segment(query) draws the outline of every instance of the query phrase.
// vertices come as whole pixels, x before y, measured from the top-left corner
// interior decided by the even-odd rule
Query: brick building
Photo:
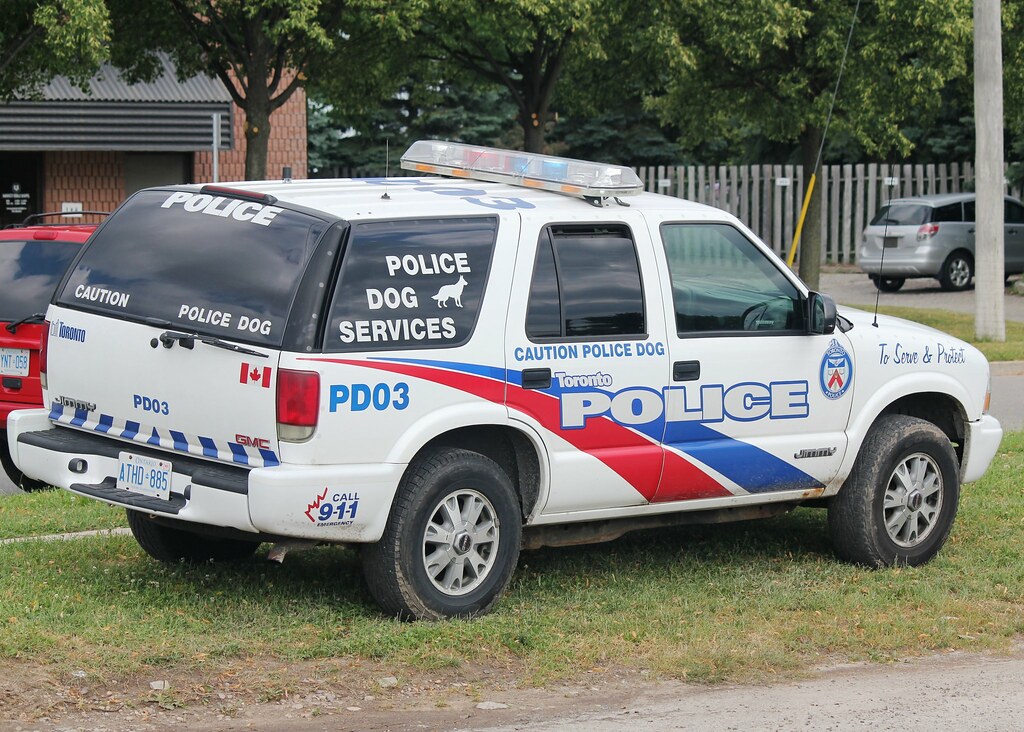
[[[83,91],[59,76],[42,89],[37,99],[0,104],[0,226],[16,222],[33,213],[79,209],[110,211],[134,191],[154,185],[210,182],[213,178],[213,114],[220,114],[219,181],[242,180],[245,160],[244,113],[234,105],[222,84],[212,77],[199,76],[179,82],[170,59],[162,58],[163,74],[151,83],[128,84],[114,67],[105,66]],[[272,117],[267,169],[270,177],[280,177],[283,167],[290,167],[294,178],[305,178],[307,170],[305,93],[300,89]]]

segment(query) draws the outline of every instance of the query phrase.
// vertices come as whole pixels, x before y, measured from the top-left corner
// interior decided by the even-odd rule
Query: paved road
[[[462,728],[500,732],[617,732],[623,729],[665,732],[672,730],[741,730],[745,732],[764,732],[784,730],[906,732],[933,732],[937,730],[975,730],[1017,732],[1024,728],[1024,707],[1019,694],[1024,665],[1024,651],[1019,647],[1007,657],[954,654],[935,656],[897,665],[863,665],[817,673],[809,680],[767,685],[722,686],[706,687],[676,683],[654,686],[624,705],[605,705],[563,713],[560,717],[537,721],[523,715],[512,724],[490,725],[477,716],[477,725]]]
[[[935,279],[911,279],[896,293],[880,293],[879,303],[883,305],[931,309],[941,309],[965,313],[975,313],[975,291],[973,287],[965,291],[953,293],[943,291]],[[862,306],[873,305],[878,292],[864,273],[822,273],[819,290],[832,296],[837,303]],[[1007,320],[1024,321],[1024,296],[1005,294],[1004,299],[1005,316]]]

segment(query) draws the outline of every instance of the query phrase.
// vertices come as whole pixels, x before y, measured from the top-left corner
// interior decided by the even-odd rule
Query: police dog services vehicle
[[[407,150],[401,164],[421,177],[179,186],[137,192],[103,224],[72,265],[52,300],[43,365],[46,408],[13,413],[8,424],[11,454],[26,475],[126,509],[131,530],[144,551],[163,562],[241,559],[266,542],[360,543],[366,582],[385,612],[407,618],[468,616],[489,610],[510,582],[521,548],[609,539],[636,528],[774,516],[807,501],[826,506],[833,543],[841,558],[870,566],[917,565],[937,554],[953,525],[961,486],[984,474],[1001,440],[1001,427],[988,413],[989,368],[981,352],[947,334],[901,320],[837,308],[829,297],[808,290],[763,243],[726,211],[646,192],[629,168],[423,140]]]

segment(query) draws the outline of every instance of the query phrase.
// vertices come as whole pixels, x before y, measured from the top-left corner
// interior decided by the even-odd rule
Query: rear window
[[[281,346],[292,301],[319,236],[327,229],[327,223],[311,216],[276,206],[200,193],[164,190],[140,192],[108,220],[87,246],[71,272],[57,302],[78,309],[136,319],[154,319],[188,331],[255,344]]]
[[[919,225],[930,222],[932,207],[918,204],[895,204],[882,207],[869,224],[876,226],[890,225],[888,226]]]
[[[79,249],[79,244],[52,240],[13,241],[0,241],[0,320],[12,322],[36,313],[43,313],[67,267]]]

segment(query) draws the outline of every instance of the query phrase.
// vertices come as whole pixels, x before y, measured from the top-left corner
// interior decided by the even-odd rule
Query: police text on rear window
[[[140,192],[110,218],[96,234],[71,272],[59,298],[61,304],[87,310],[165,322],[183,330],[262,345],[281,345],[289,310],[305,266],[326,224],[316,218],[290,210],[250,201],[193,192],[164,190]]]
[[[490,217],[457,218],[372,222],[353,225],[332,307],[324,349],[329,352],[378,350],[402,348],[438,348],[460,345],[468,340],[475,325],[487,280],[497,229],[497,219]]]

